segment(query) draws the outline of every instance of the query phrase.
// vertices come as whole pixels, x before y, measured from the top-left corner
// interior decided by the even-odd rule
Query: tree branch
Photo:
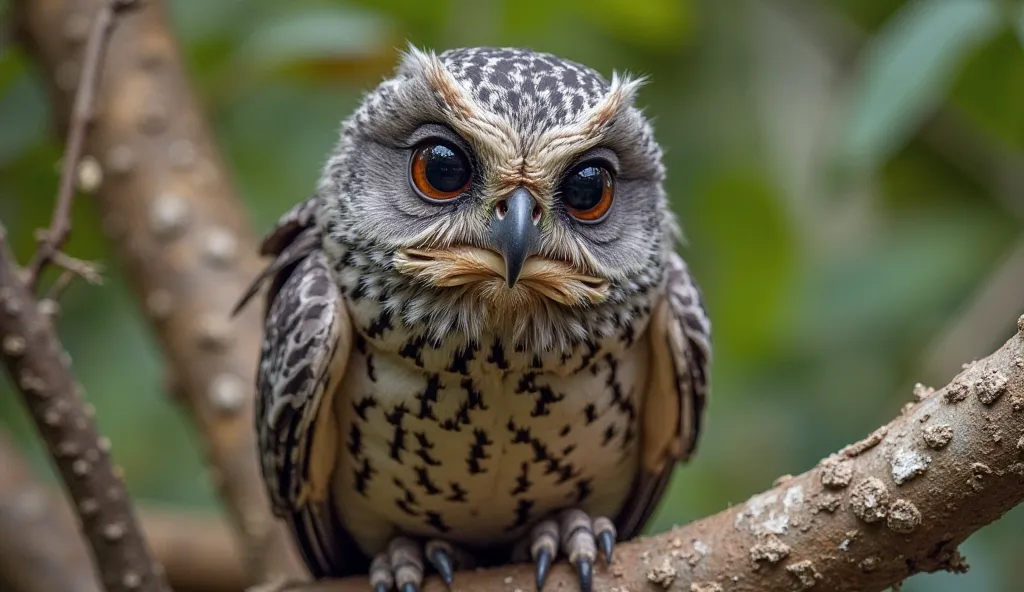
[[[17,454],[8,434],[0,430],[0,588],[14,592],[101,592],[92,561],[82,540],[73,515],[67,505],[58,502],[47,488],[38,482],[27,463]]]
[[[922,400],[907,405],[900,416],[859,443],[847,447],[800,476],[781,478],[773,488],[722,512],[659,535],[621,544],[612,567],[596,569],[594,590],[722,592],[784,592],[807,589],[846,592],[881,591],[916,573],[944,570],[962,571],[968,568],[956,548],[968,536],[1024,500],[1024,316],[1018,323],[1020,331],[991,356],[970,365],[940,392],[918,389]],[[531,568],[523,565],[457,575],[453,592],[493,592],[532,588]],[[362,592],[366,587],[365,577],[294,587],[303,592]],[[575,590],[575,575],[565,564],[552,570],[547,589]],[[434,578],[424,592],[441,592],[446,589]]]
[[[109,591],[168,591],[166,584],[156,571],[140,531],[125,487],[109,456],[110,442],[99,436],[91,409],[86,406],[82,391],[70,369],[70,361],[49,320],[40,312],[34,297],[22,280],[19,270],[0,228],[0,355],[15,385],[23,397],[33,419],[58,469],[67,490],[76,502],[76,509],[91,547],[101,580]]]
[[[260,316],[255,306],[230,324],[228,312],[261,265],[245,213],[227,178],[224,167],[191,91],[160,2],[149,0],[147,9],[122,26],[109,49],[86,150],[99,166],[100,178],[94,198],[103,226],[155,330],[169,363],[169,384],[196,422],[211,471],[211,478],[223,500],[244,554],[250,581],[304,574],[282,523],[273,520],[259,474],[252,421],[253,381],[261,336]],[[47,75],[57,118],[65,126],[72,107],[70,90],[57,73],[81,58],[81,47],[74,42],[74,22],[95,14],[97,0],[14,0],[15,18],[23,43]]]
[[[51,261],[57,262],[57,255],[69,237],[71,229],[71,206],[74,196],[74,185],[89,122],[93,114],[93,102],[105,53],[119,14],[137,6],[135,0],[109,0],[101,5],[94,18],[84,51],[83,63],[71,113],[71,123],[68,130],[58,193],[49,229],[41,236],[39,247],[26,267],[26,283],[33,290],[44,266]]]

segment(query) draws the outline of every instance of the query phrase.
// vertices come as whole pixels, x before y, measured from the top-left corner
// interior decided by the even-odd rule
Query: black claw
[[[598,534],[598,542],[607,563],[610,564],[612,560],[614,541],[614,537],[612,532],[606,530]]]
[[[374,588],[374,592],[390,592],[390,588],[391,587],[386,584],[382,583],[378,583]]]
[[[591,560],[582,558],[577,561],[576,565],[580,586],[581,592],[592,592],[593,564]]]
[[[536,584],[538,592],[542,590],[550,569],[552,561],[552,554],[546,549],[540,549],[536,558]]]
[[[445,551],[441,548],[435,548],[429,553],[428,558],[446,585],[450,588],[453,582],[453,569],[451,559]]]
[[[412,582],[408,582],[402,586],[400,592],[419,592],[419,585]]]

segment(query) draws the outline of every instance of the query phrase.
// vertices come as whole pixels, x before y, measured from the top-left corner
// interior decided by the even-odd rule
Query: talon
[[[391,587],[387,585],[382,583],[379,583],[374,586],[374,592],[391,592]]]
[[[595,538],[593,521],[587,514],[578,510],[570,510],[563,513],[561,517],[561,537],[562,551],[569,557],[570,563],[576,566],[581,592],[591,592],[593,585],[593,567],[597,553],[597,542]]]
[[[553,558],[551,552],[546,549],[541,549],[533,560],[536,562],[536,588],[538,592],[542,590],[551,566]]]
[[[568,562],[575,568],[581,592],[592,592],[594,566],[597,561],[599,550],[607,562],[611,563],[613,550],[617,537],[616,527],[610,519],[603,517],[592,518],[586,513],[578,509],[569,509],[560,513],[557,517],[539,522],[522,542],[529,542],[529,555],[535,565],[536,573],[536,590],[540,592],[543,588],[552,565],[560,553],[568,558]],[[523,557],[523,546],[517,545],[513,552],[513,556]]]
[[[586,558],[580,558],[576,563],[576,567],[581,590],[581,592],[592,592],[593,576],[593,562]]]
[[[610,564],[612,562],[612,558],[614,542],[614,535],[606,531],[599,534],[598,537],[598,541],[606,562]]]
[[[553,520],[546,520],[536,524],[531,533],[532,543],[530,547],[530,554],[536,565],[536,576],[537,592],[541,591],[547,578],[550,568],[557,553],[559,537],[559,524]]]
[[[408,582],[402,586],[400,592],[419,592],[419,587],[416,583]]]
[[[446,544],[439,541],[429,541],[426,546],[426,554],[428,559],[438,573],[444,583],[450,588],[453,582],[454,572],[450,550],[446,548]]]
[[[617,532],[613,522],[609,519],[605,517],[601,517],[593,519],[593,528],[596,533],[598,544],[608,565],[612,562],[614,548]]]

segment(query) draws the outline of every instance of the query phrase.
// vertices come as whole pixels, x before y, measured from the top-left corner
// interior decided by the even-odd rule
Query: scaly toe
[[[604,556],[606,563],[611,564],[613,557],[613,551],[617,535],[617,530],[612,521],[606,517],[598,517],[593,519],[593,529],[596,534],[598,544]]]
[[[550,569],[551,565],[557,554],[559,537],[559,524],[554,520],[546,520],[537,524],[533,529],[530,536],[532,540],[530,551],[531,557],[536,566],[536,584],[538,592],[542,590]]]
[[[394,584],[394,579],[389,556],[387,552],[383,552],[376,555],[371,562],[369,573],[370,584],[374,592],[392,592]]]
[[[450,544],[444,541],[436,540],[430,540],[425,546],[425,552],[426,556],[448,588],[452,586],[454,575],[455,551]]]
[[[392,592],[397,588],[401,592],[419,592],[424,576],[424,567],[421,548],[419,544],[405,537],[396,537],[390,543],[385,551],[376,555],[371,562],[369,573],[370,584],[374,592]]]
[[[424,575],[424,566],[421,545],[407,537],[395,537],[388,546],[388,553],[395,584],[401,592],[418,592],[423,583]]]
[[[581,592],[592,592],[594,566],[599,548],[606,562],[611,563],[617,533],[616,528],[611,520],[605,517],[598,517],[592,520],[585,512],[576,509],[564,510],[556,519],[548,519],[538,523],[514,551],[513,557],[519,557],[519,561],[524,560],[522,543],[529,542],[529,554],[535,566],[537,592],[543,589],[552,564],[560,553],[567,557],[570,564],[575,568]]]
[[[567,510],[560,515],[561,544],[563,553],[568,556],[570,562],[576,569],[582,592],[591,592],[593,584],[593,566],[596,559],[597,543],[594,533],[594,525],[590,517],[585,513],[579,510]]]

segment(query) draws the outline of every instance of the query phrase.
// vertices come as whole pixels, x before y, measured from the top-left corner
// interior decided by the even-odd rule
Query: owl
[[[453,49],[439,54],[408,48],[393,77],[377,86],[345,122],[313,195],[285,214],[262,243],[261,253],[273,259],[241,302],[268,283],[264,336],[256,384],[255,421],[262,472],[275,514],[287,522],[314,578],[367,574],[373,592],[416,592],[430,570],[450,585],[459,569],[515,562],[533,562],[539,591],[553,562],[565,558],[577,573],[581,589],[590,592],[595,564],[611,562],[614,544],[639,534],[664,492],[674,467],[694,453],[705,404],[711,355],[710,325],[698,288],[675,248],[681,234],[666,199],[661,151],[649,122],[633,102],[641,81],[613,74],[610,81],[589,67],[549,54],[512,48]]]

